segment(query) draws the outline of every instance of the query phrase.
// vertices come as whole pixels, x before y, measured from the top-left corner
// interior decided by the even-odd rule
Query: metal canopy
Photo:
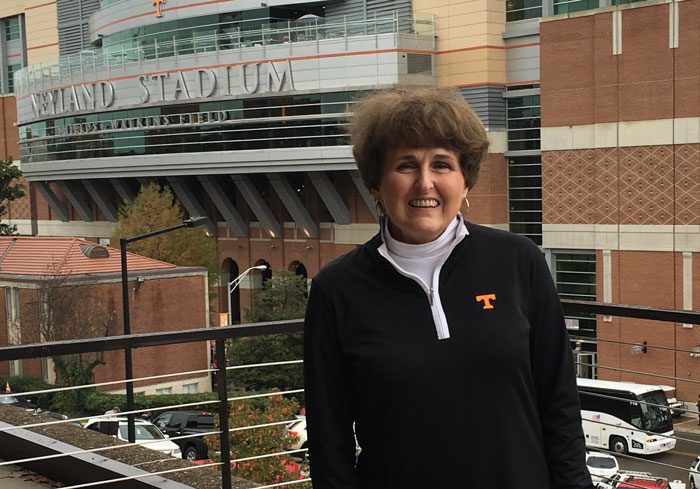
[[[93,222],[92,210],[88,203],[84,200],[83,200],[79,190],[80,183],[76,181],[57,181],[57,183],[66,197],[77,212],[83,221],[89,222]]]
[[[372,214],[377,222],[379,221],[379,217],[376,210],[375,200],[372,196],[370,192],[365,185],[360,174],[356,169],[352,171],[348,171],[358,191]]]
[[[125,180],[116,178],[108,179],[112,185],[117,193],[124,202],[129,205],[133,203],[135,195]]]
[[[35,181],[33,183],[37,189],[42,195],[56,214],[57,214],[61,221],[66,222],[70,221],[69,211],[57,197],[50,187],[47,182]]]
[[[99,208],[108,220],[112,222],[116,222],[118,217],[118,213],[116,208],[108,198],[107,192],[103,189],[98,189],[97,186],[102,187],[99,181],[83,180],[83,184],[89,194],[96,203]]]
[[[309,238],[318,238],[318,229],[314,221],[304,206],[287,179],[283,174],[273,173],[268,173],[267,177],[297,226],[304,230]]]
[[[251,209],[263,227],[270,233],[272,237],[279,238],[283,238],[281,228],[274,215],[262,198],[249,177],[245,175],[230,175],[237,188],[241,193]]]
[[[198,179],[224,218],[228,226],[237,237],[248,237],[248,226],[246,222],[239,213],[218,182],[215,177],[200,176]]]
[[[338,224],[350,224],[350,212],[325,172],[310,172],[309,177],[334,220]]]
[[[207,217],[207,221],[204,225],[210,234],[214,235],[216,230],[214,224],[208,217],[203,207],[195,197],[183,179],[168,176],[167,181],[180,201],[191,216],[202,216]]]

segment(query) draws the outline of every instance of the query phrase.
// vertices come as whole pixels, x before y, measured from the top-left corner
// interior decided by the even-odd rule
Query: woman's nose
[[[433,182],[432,175],[429,168],[424,168],[422,167],[417,175],[417,179],[416,184],[420,189],[425,190],[433,188]]]

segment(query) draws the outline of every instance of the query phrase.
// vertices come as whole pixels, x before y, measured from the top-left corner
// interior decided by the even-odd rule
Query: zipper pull
[[[433,288],[430,288],[429,291],[429,302],[432,307],[434,305],[433,292]]]

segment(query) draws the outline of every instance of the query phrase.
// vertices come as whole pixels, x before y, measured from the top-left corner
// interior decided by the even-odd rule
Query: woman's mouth
[[[436,199],[414,199],[409,201],[409,206],[413,207],[424,208],[434,208],[439,205],[439,201]]]

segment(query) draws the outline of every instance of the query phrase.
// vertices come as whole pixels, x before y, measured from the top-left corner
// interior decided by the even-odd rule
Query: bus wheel
[[[612,451],[618,454],[623,454],[623,455],[628,453],[628,446],[626,440],[623,438],[615,436],[616,437],[611,437],[610,442],[610,447]]]

